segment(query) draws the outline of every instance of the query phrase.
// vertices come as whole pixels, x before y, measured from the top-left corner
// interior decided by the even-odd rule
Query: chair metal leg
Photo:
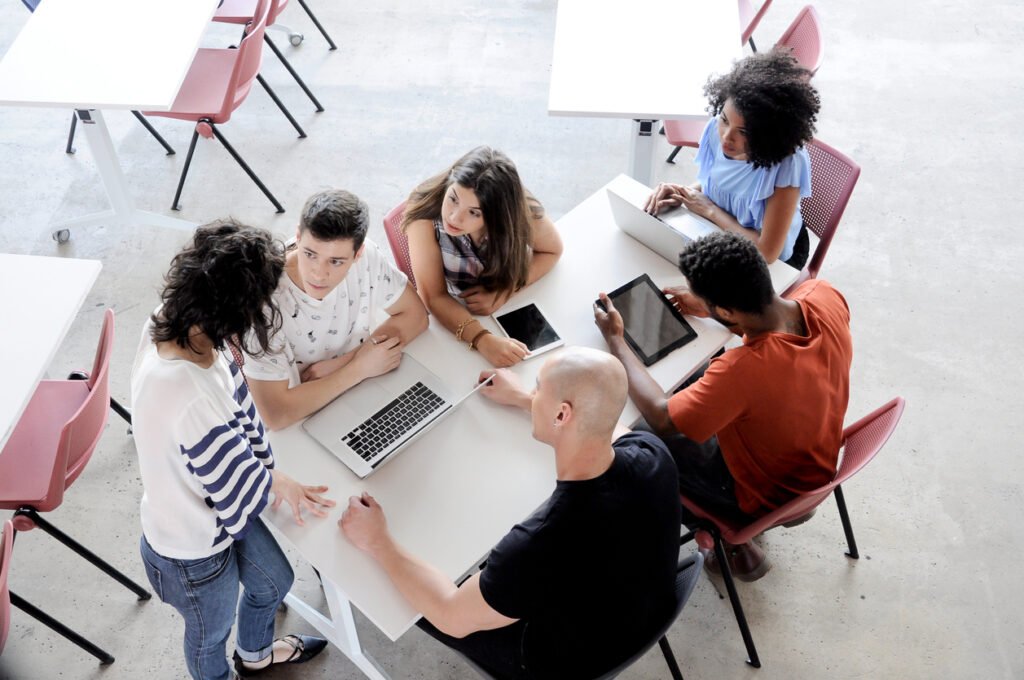
[[[727,555],[719,532],[713,531],[715,552],[734,612],[748,655],[747,663],[753,667],[760,668],[761,664],[742,608],[728,562]]]
[[[306,138],[306,134],[299,124],[290,113],[273,90],[269,86],[261,74],[257,74],[257,80],[262,86],[274,102],[297,131],[299,138]]]
[[[834,494],[848,545],[849,551],[845,554],[852,559],[859,559],[859,554],[844,498],[841,486],[837,486],[834,490]]]
[[[315,106],[317,112],[323,112],[324,108],[288,61],[268,35],[264,34],[264,40],[309,98]]]
[[[277,213],[281,213],[285,212],[282,206],[231,145],[213,123],[208,123],[212,132],[230,154],[262,191],[275,207]]]
[[[147,600],[151,598],[150,593],[107,562],[103,560],[43,518],[33,508],[20,508],[14,513],[15,517],[26,516],[37,526],[86,560],[136,594],[139,600]]]
[[[138,120],[161,145],[165,150],[167,155],[175,155],[175,151],[166,141],[145,117],[141,112],[134,110],[131,112]]]
[[[754,41],[752,37],[748,39],[748,42],[751,48],[752,52],[756,53],[757,49]]]
[[[172,204],[172,210],[176,211],[180,210],[179,203],[180,197],[193,156],[197,141],[199,136],[198,122],[193,134],[187,154],[185,163],[183,168]]]
[[[66,146],[66,154],[74,154],[76,151],[73,145],[77,123],[77,111],[72,111],[71,123]]]
[[[666,162],[674,164],[676,155],[677,155],[682,147],[675,147],[671,153],[666,160]]]
[[[337,47],[329,35],[320,23],[314,13],[309,8],[305,1],[306,0],[297,0],[300,5],[310,18],[316,27],[321,33],[328,43],[331,51],[336,50]]]
[[[11,590],[10,595],[11,604],[56,632],[98,659],[102,665],[109,665],[115,661],[114,657],[107,652],[65,625],[23,599]]]
[[[664,636],[659,639],[659,645],[670,671],[673,680],[684,680],[680,670],[676,659],[667,639],[668,638]]]

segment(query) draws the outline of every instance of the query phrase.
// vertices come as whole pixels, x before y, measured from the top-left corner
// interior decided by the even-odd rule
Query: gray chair
[[[666,636],[669,629],[679,616],[690,596],[701,574],[704,558],[699,552],[679,560],[674,594],[675,600],[671,615],[657,630],[636,652],[621,664],[595,680],[612,680],[646,654],[656,643],[660,646],[673,680],[684,680]],[[480,667],[469,658],[459,654],[481,677],[490,680],[500,680]]]

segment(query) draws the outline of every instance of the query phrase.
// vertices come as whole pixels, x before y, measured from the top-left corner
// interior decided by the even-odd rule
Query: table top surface
[[[216,9],[218,0],[176,0],[171,4],[149,0],[45,0],[29,18],[0,63],[0,104],[54,107],[153,110],[169,110],[194,57],[202,36]]]
[[[731,0],[633,0],[629,2],[596,2],[592,0],[559,0],[552,61],[548,110],[550,114],[644,119],[707,118],[703,87],[710,74],[728,72],[734,60],[742,57],[738,4]]]
[[[0,450],[4,445],[61,343],[101,269],[100,261],[6,254],[0,254],[0,314],[5,330],[0,335],[0,355],[10,359],[5,370],[4,385],[0,393]]]
[[[346,597],[391,639],[396,639],[415,622],[418,613],[405,601],[378,566],[343,538],[337,525],[349,497],[367,490],[381,502],[394,535],[404,546],[454,579],[469,571],[508,530],[535,510],[555,488],[554,452],[532,439],[529,415],[473,395],[444,421],[363,481],[295,425],[270,435],[278,467],[303,483],[327,484],[338,505],[326,520],[311,518],[303,528],[295,525],[286,509],[267,510],[265,516],[326,577],[335,582]],[[564,255],[550,273],[509,300],[509,307],[536,301],[567,344],[608,349],[593,321],[592,303],[599,292],[607,292],[645,272],[660,286],[681,284],[684,280],[677,267],[619,230],[614,224],[606,191],[608,187],[640,206],[651,189],[621,174],[558,221],[557,226],[565,244]],[[432,320],[429,329],[406,350],[455,389],[469,389],[488,363]],[[658,362],[649,370],[662,387],[669,390],[711,357],[730,337],[730,332],[712,320],[689,318],[699,337]],[[520,364],[513,369],[527,385],[532,384],[542,364],[560,348]],[[781,263],[772,266],[777,289],[795,280],[798,271]],[[620,422],[631,423],[638,413],[630,402]],[[486,318],[483,325],[497,333],[493,320]]]

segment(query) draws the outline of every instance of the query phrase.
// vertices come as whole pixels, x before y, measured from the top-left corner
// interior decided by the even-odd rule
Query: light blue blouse
[[[742,226],[761,232],[766,200],[774,193],[776,187],[799,187],[801,199],[811,195],[810,158],[803,147],[777,164],[766,168],[755,168],[751,162],[730,159],[723,154],[718,133],[718,118],[713,116],[703,131],[695,159],[698,169],[697,177],[703,191],[711,201],[734,216]],[[802,218],[799,202],[779,259],[784,261],[790,258],[802,224]]]

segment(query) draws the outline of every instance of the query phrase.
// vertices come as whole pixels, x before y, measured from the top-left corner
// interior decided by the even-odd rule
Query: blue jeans
[[[294,578],[291,567],[276,541],[260,519],[254,519],[243,541],[235,541],[225,550],[207,558],[187,560],[165,558],[154,551],[144,536],[140,542],[142,557],[150,583],[160,599],[175,608],[185,620],[184,649],[187,667],[193,680],[226,680],[233,676],[226,657],[226,643],[237,614],[236,650],[244,661],[260,661],[272,653],[275,611],[290,589]],[[239,601],[239,582],[245,589]]]

